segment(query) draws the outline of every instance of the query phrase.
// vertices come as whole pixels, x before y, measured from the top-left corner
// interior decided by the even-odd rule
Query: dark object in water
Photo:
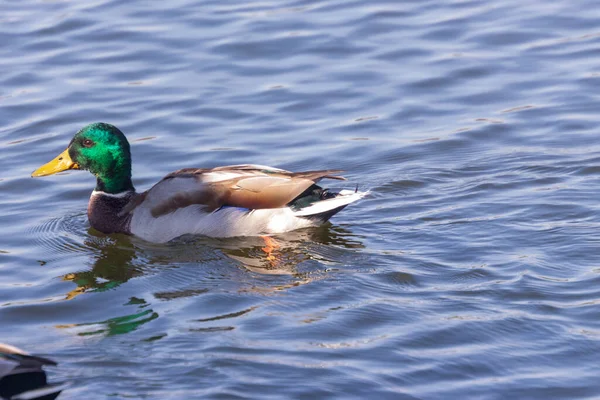
[[[66,383],[55,383],[49,384],[43,366],[57,366],[56,362],[46,358],[30,355],[23,351],[12,346],[6,345],[0,343],[0,399],[5,400],[53,400],[69,385]]]

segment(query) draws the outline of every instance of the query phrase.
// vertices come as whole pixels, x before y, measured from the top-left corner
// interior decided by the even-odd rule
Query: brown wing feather
[[[340,173],[344,170],[318,170],[314,171],[310,171],[294,173],[293,172],[292,176],[299,177],[312,180],[312,181],[317,182],[322,179],[346,180],[347,179],[343,177],[338,175],[332,175],[330,174]]]
[[[191,205],[204,205],[209,210],[213,210],[223,206],[232,206],[250,209],[263,209],[283,207],[298,196],[316,182],[324,178],[335,179],[345,179],[340,176],[330,175],[342,171],[336,170],[310,171],[294,173],[282,171],[268,172],[246,166],[239,168],[219,169],[219,171],[236,171],[241,170],[254,173],[242,175],[236,178],[201,184],[198,189],[174,194],[152,208],[151,212],[154,218]],[[173,172],[163,179],[179,177],[196,177],[198,182],[202,182],[202,175],[214,171],[213,169],[199,169],[189,168]]]
[[[303,192],[315,182],[308,179],[292,177],[264,176],[266,177],[252,177],[239,179],[229,190],[225,199],[225,205],[228,205],[253,209],[279,208],[284,206]]]
[[[290,177],[293,173],[283,170],[274,168],[272,169],[265,169],[271,167],[264,167],[262,168],[258,166],[249,164],[225,166],[211,168],[186,168],[175,171],[168,174],[162,179],[167,179],[175,177],[195,176],[199,177],[203,174],[214,172],[229,172],[233,173],[237,172],[244,173],[252,173],[264,175],[266,174],[271,175],[283,174]]]

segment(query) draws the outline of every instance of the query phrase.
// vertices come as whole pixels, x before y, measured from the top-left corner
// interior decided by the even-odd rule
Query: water
[[[179,1],[144,3],[99,0],[86,2],[24,0],[0,5],[0,340],[55,358],[61,365],[50,376],[75,382],[61,399],[147,398],[174,399],[211,398],[367,398],[419,399],[589,398],[600,396],[597,355],[600,350],[600,272],[599,256],[600,124],[600,10],[594,1],[336,1]],[[93,121],[113,122],[130,137],[134,161],[134,184],[142,191],[175,169],[255,162],[293,170],[343,168],[351,186],[372,190],[370,197],[344,210],[328,226],[277,236],[280,246],[269,261],[260,238],[214,239],[191,237],[157,246],[130,237],[101,235],[89,228],[85,212],[94,177],[79,171],[33,180],[28,174],[63,150],[76,130]]]

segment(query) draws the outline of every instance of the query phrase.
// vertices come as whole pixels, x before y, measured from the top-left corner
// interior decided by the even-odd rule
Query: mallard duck
[[[0,343],[0,399],[20,399],[43,400],[53,400],[70,384],[64,383],[60,383],[48,384],[46,374],[42,368],[45,366],[57,366],[55,362],[46,358],[30,355],[22,350],[12,346]]]
[[[324,170],[300,172],[293,172],[261,165],[235,165],[212,168],[186,168],[170,173],[144,193],[137,193],[132,183],[130,146],[124,134],[115,126],[105,123],[93,123],[76,132],[67,149],[54,159],[33,172],[32,177],[49,175],[71,169],[89,170],[97,179],[96,186],[91,195],[87,213],[91,226],[102,233],[125,233],[156,243],[166,242],[185,234],[199,234],[214,237],[253,236],[274,234],[321,224],[351,203],[365,196],[365,192],[354,190],[343,190],[336,193],[315,184],[324,178],[344,180],[339,174],[341,170]]]

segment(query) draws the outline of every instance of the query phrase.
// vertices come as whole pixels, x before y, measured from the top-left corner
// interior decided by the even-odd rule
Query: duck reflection
[[[166,244],[153,244],[123,235],[104,236],[90,229],[83,242],[87,254],[92,254],[92,269],[64,274],[63,279],[77,285],[66,294],[65,299],[71,300],[85,293],[113,290],[131,279],[156,274],[151,284],[162,289],[151,293],[156,300],[167,301],[180,298],[197,296],[207,292],[216,284],[220,289],[267,294],[325,278],[329,273],[323,271],[322,265],[339,265],[355,257],[354,249],[364,247],[358,238],[342,228],[328,225],[274,236],[218,239],[202,237],[185,237]],[[98,335],[115,335],[128,333],[159,317],[148,299],[134,297],[140,293],[132,288],[125,315],[114,316],[103,321],[58,325],[57,328],[74,329],[79,336]],[[267,275],[280,275],[281,278],[262,279],[254,274]]]
[[[120,235],[116,235],[112,238],[104,238],[94,235],[92,231],[83,243],[86,247],[96,254],[96,257],[91,270],[71,273],[65,275],[61,278],[66,281],[71,281],[78,286],[67,293],[66,298],[68,300],[72,299],[79,295],[88,291],[98,292],[112,289],[134,277],[142,275],[142,271],[135,266],[134,262],[137,258],[135,248],[127,236]]]
[[[327,259],[327,246],[334,245],[349,249],[364,247],[361,242],[352,236],[350,232],[339,227],[321,226],[321,227],[289,232],[281,235],[257,237],[238,238],[224,240],[219,243],[220,250],[230,258],[239,262],[242,267],[254,273],[276,275],[291,275],[299,277],[303,274],[297,268],[306,260],[316,260],[327,263],[336,261]]]
[[[358,238],[343,228],[324,225],[317,228],[311,228],[287,233],[282,235],[263,237],[250,237],[219,239],[200,237],[185,237],[166,244],[157,245],[140,241],[134,238],[122,235],[102,236],[90,228],[84,243],[95,255],[91,270],[70,273],[63,276],[63,280],[74,282],[77,286],[65,295],[68,301],[86,292],[99,292],[113,289],[133,278],[142,276],[152,271],[168,268],[184,263],[212,264],[219,259],[228,258],[244,269],[254,273],[272,275],[289,275],[302,279],[303,273],[297,267],[307,260],[314,260],[324,263],[335,263],[335,249],[354,249],[364,247]]]

